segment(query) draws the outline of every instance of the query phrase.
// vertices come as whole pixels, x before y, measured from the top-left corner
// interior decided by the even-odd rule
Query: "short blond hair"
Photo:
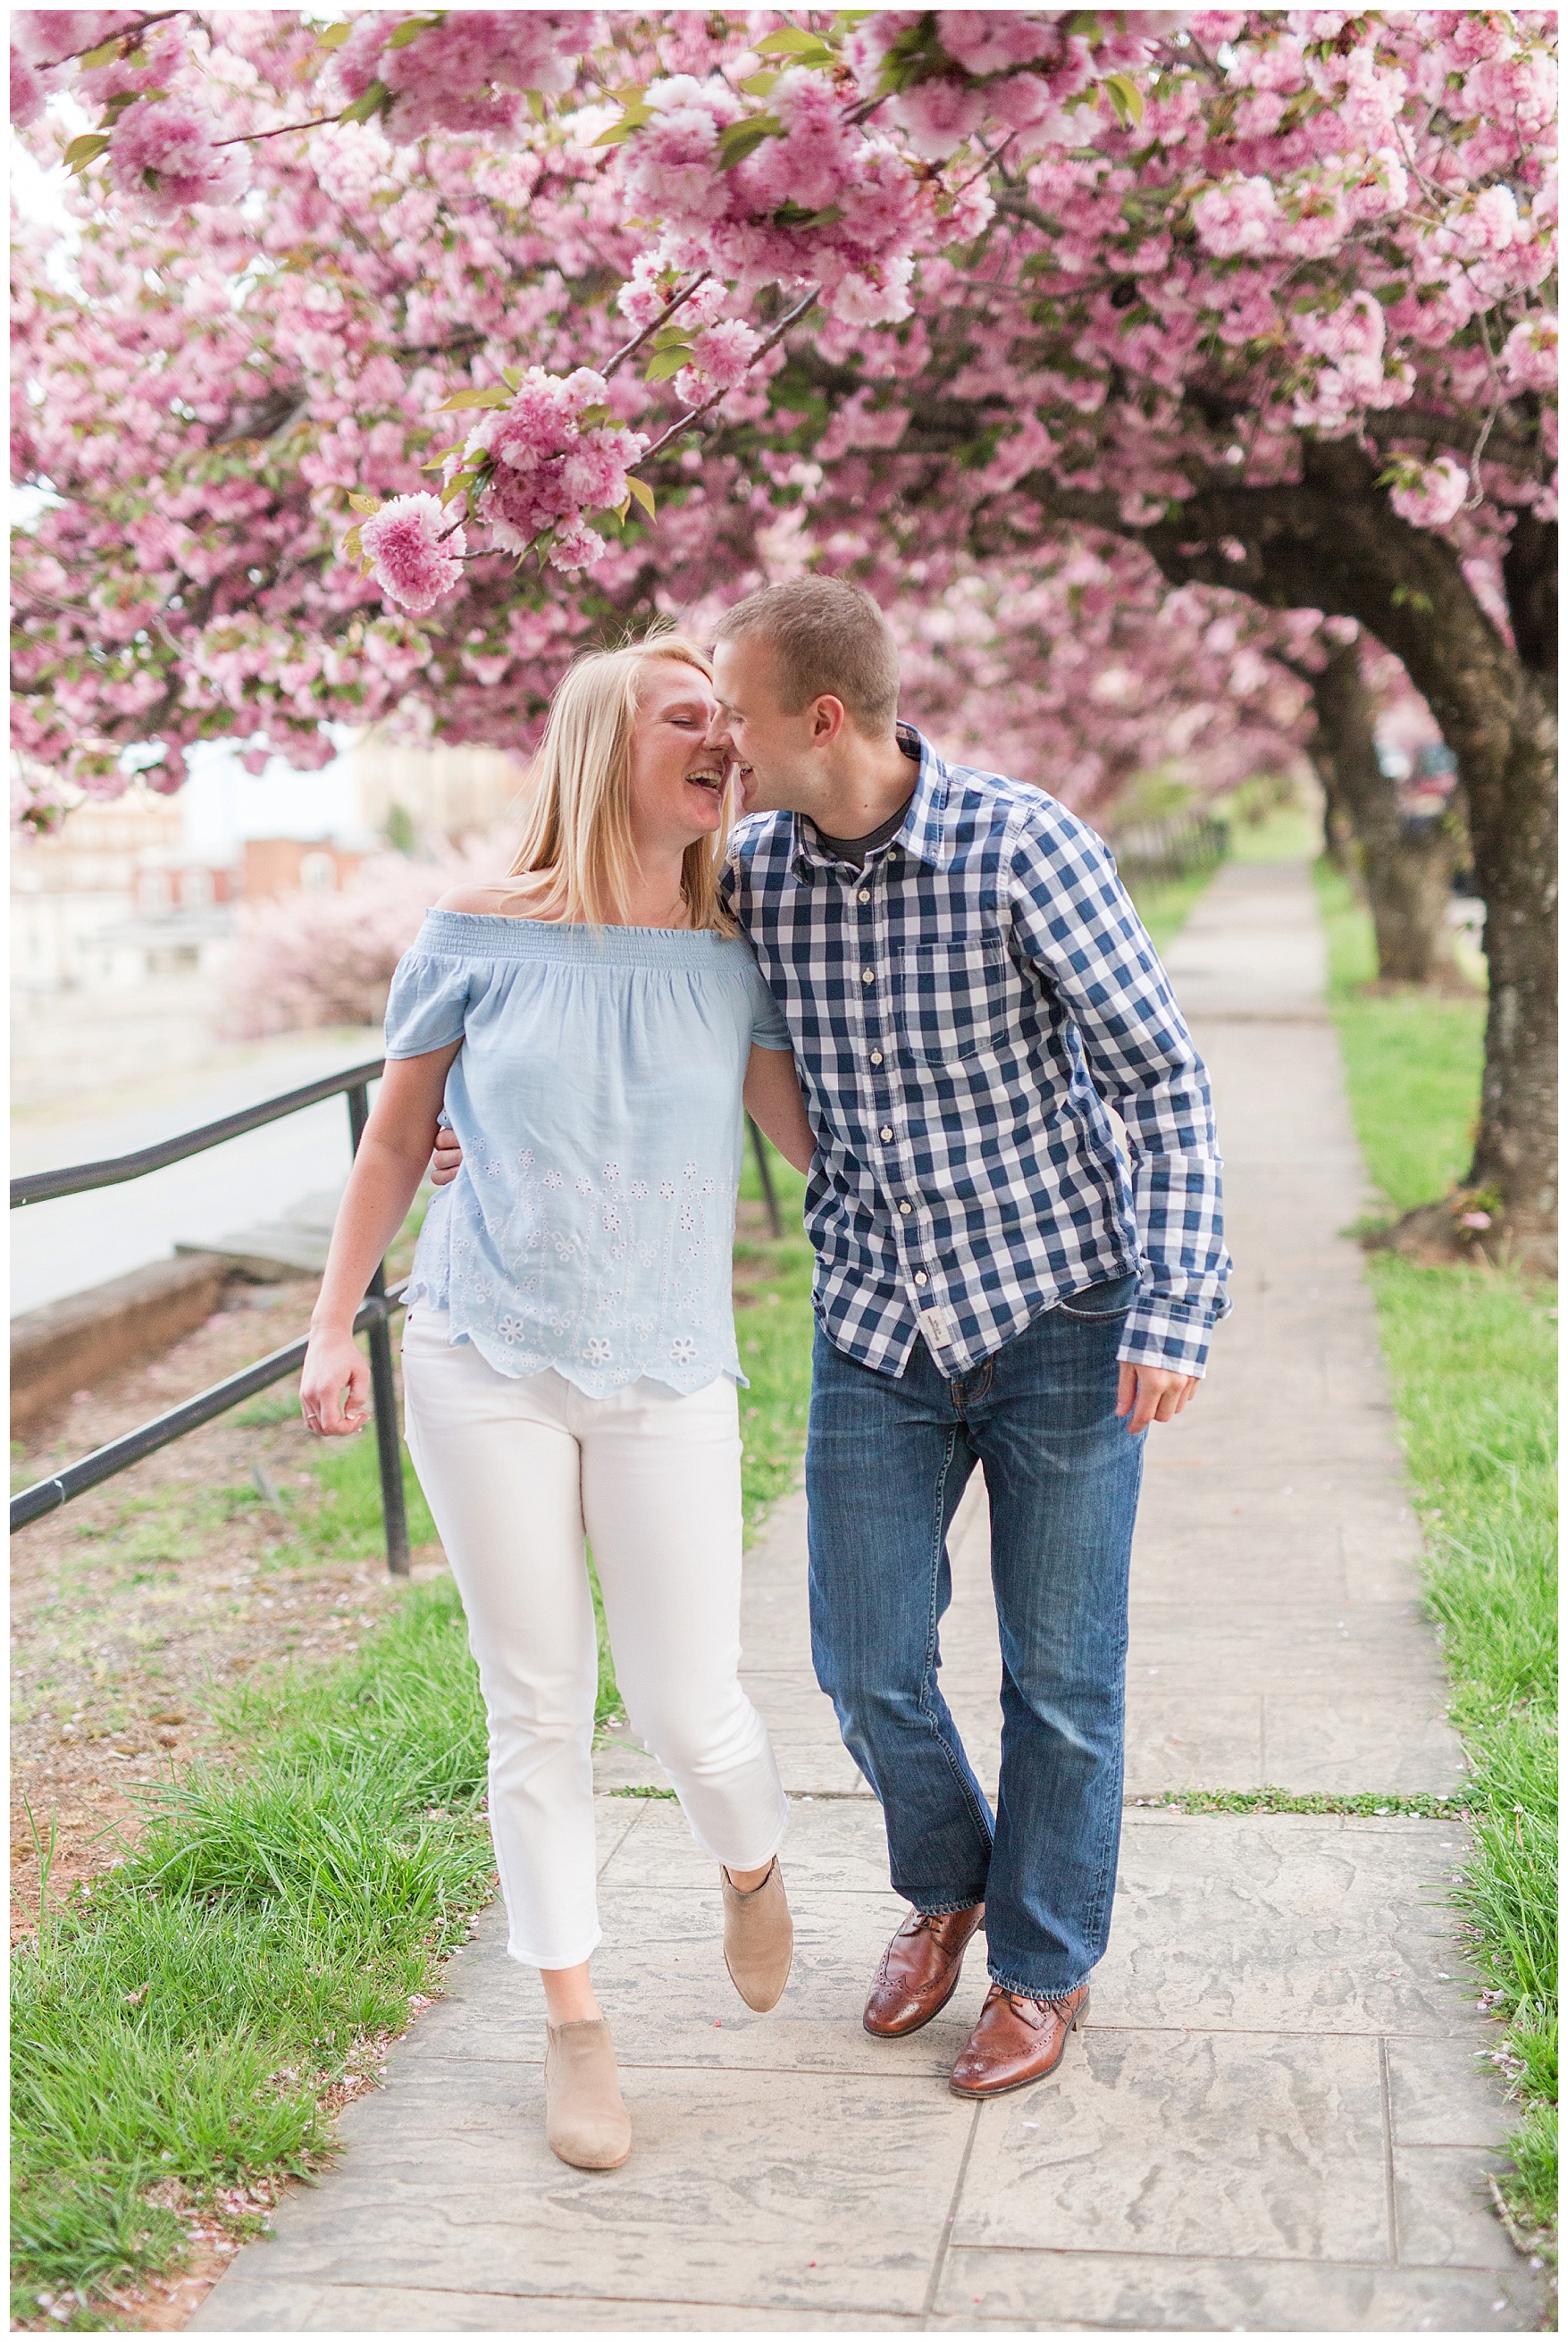
[[[844,579],[812,575],[781,582],[754,592],[725,613],[714,631],[718,641],[733,641],[744,636],[766,639],[776,655],[780,702],[788,713],[797,713],[819,695],[838,697],[859,732],[874,739],[891,732],[897,717],[899,656],[892,632],[879,606],[866,590]]]
[[[685,637],[671,631],[578,656],[556,687],[539,750],[531,767],[527,823],[508,876],[550,871],[557,877],[564,919],[596,926],[624,919],[634,864],[630,806],[631,744],[644,677],[656,661],[685,665],[711,682],[712,666],[704,652]],[[692,928],[734,932],[734,923],[718,893],[730,826],[730,796],[725,794],[725,817],[716,836],[694,840],[683,857],[682,891]]]

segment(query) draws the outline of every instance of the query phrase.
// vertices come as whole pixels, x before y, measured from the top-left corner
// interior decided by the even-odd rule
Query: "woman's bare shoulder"
[[[439,911],[475,914],[504,914],[513,891],[501,884],[482,884],[467,883],[449,889],[437,899],[433,907]]]
[[[434,906],[436,910],[485,916],[530,918],[552,915],[549,901],[551,894],[550,874],[532,871],[508,874],[489,882],[470,881],[449,889]]]

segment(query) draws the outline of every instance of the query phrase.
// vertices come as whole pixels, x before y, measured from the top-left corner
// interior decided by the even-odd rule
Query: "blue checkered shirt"
[[[1211,1326],[1228,1310],[1218,1156],[1207,1080],[1157,956],[1099,836],[1039,789],[945,761],[906,726],[901,743],[919,762],[919,779],[904,826],[857,870],[825,851],[810,822],[791,814],[760,814],[736,827],[725,888],[791,1030],[818,1149],[807,1187],[805,1223],[816,1251],[815,1308],[834,1346],[873,1369],[900,1375],[920,1335],[949,1377],[968,1371],[1064,1297],[1136,1270],[1141,1285],[1120,1345],[1122,1359],[1202,1375]],[[1122,1117],[1134,1161],[1119,1147],[1107,1104]]]

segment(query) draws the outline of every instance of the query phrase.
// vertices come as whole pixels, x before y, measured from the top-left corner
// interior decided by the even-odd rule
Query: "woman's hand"
[[[307,1429],[322,1436],[345,1436],[360,1430],[369,1416],[370,1371],[368,1362],[351,1334],[338,1329],[317,1328],[311,1334],[302,1374],[301,1407]]]
[[[448,1071],[462,1045],[459,1041],[411,1058],[388,1060],[339,1208],[315,1308],[301,1382],[301,1407],[308,1428],[325,1436],[342,1436],[359,1430],[368,1416],[369,1369],[353,1339],[353,1324],[378,1263],[407,1215],[434,1140]]]

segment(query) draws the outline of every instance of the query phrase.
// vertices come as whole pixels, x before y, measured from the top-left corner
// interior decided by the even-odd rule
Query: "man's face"
[[[751,635],[715,646],[714,684],[720,706],[707,744],[723,748],[736,760],[736,813],[796,809],[805,802],[805,793],[820,769],[813,747],[818,736],[813,701],[796,714],[786,713],[778,699],[774,651],[764,637]]]

